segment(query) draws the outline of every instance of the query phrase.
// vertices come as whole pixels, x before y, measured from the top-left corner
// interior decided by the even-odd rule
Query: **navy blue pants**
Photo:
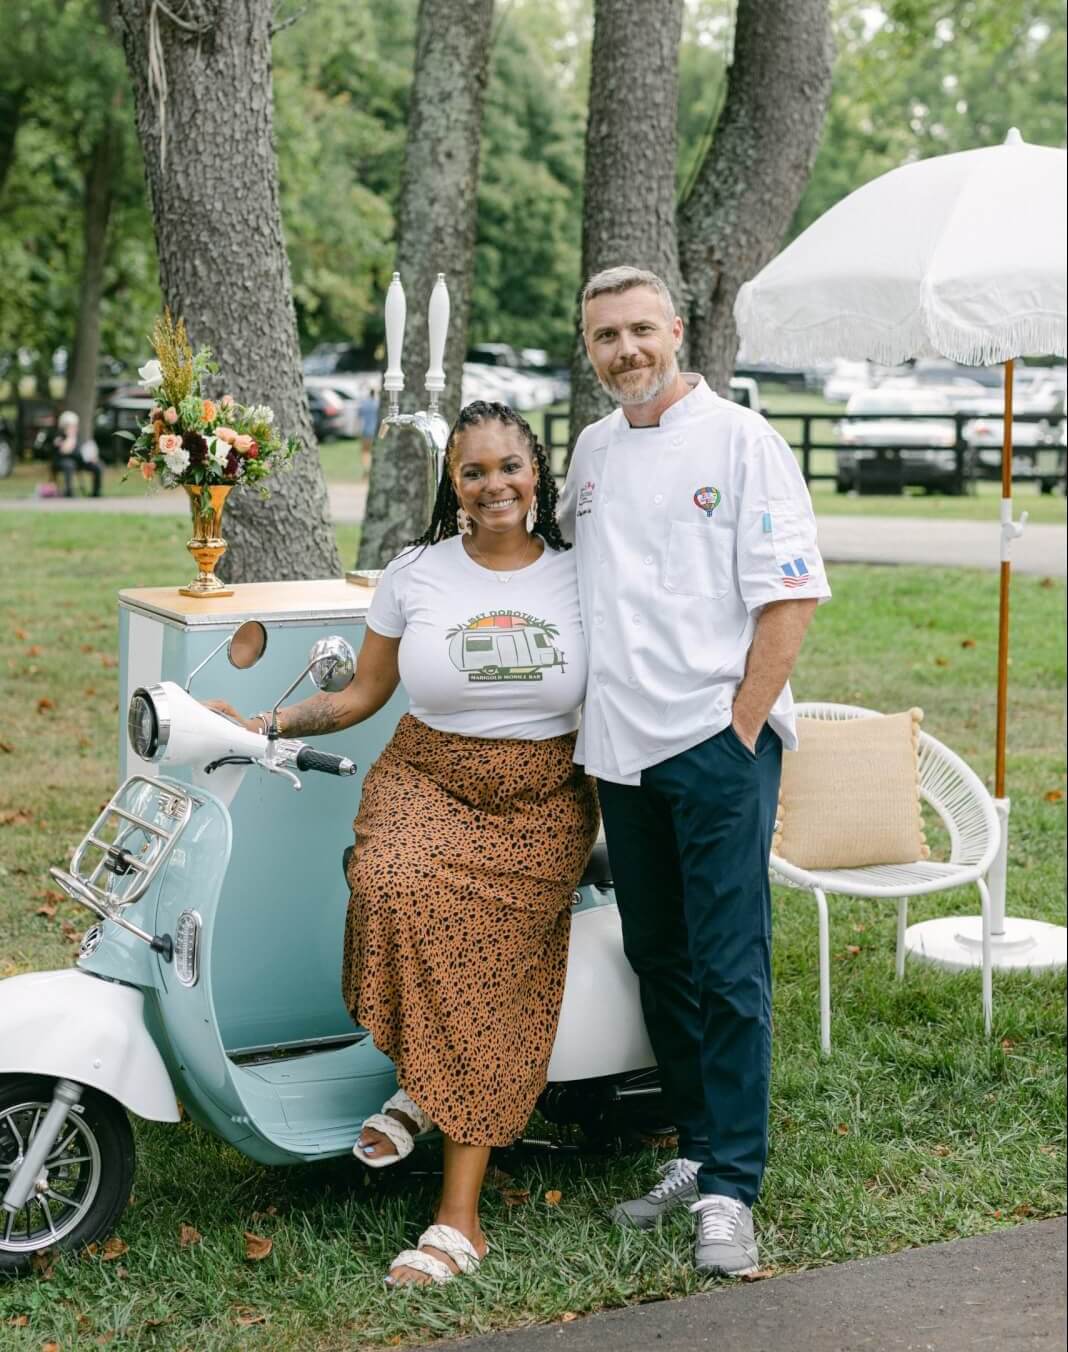
[[[621,917],[625,955],[639,977],[643,1013],[660,1072],[667,1107],[679,1130],[679,1155],[699,1161],[698,1190],[738,1198],[750,1206],[757,1197],[766,1161],[771,1041],[771,928],[768,862],[778,797],[782,749],[779,737],[765,725],[753,755],[729,728],[700,744],[643,771],[639,787],[597,781],[606,838]]]

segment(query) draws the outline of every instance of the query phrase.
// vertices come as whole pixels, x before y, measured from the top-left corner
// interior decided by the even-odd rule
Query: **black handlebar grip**
[[[335,775],[351,775],[356,773],[357,766],[348,758],[318,751],[309,747],[302,747],[297,754],[296,763],[297,769],[303,771],[312,770]]]

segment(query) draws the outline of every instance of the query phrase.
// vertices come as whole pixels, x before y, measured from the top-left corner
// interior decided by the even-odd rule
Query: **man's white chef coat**
[[[698,744],[727,727],[761,607],[770,601],[830,597],[810,498],[792,450],[759,414],[716,396],[700,376],[686,375],[692,391],[667,409],[655,428],[631,428],[620,408],[583,430],[576,443],[559,510],[562,532],[576,545],[581,609],[589,656],[588,690],[574,759],[591,774],[615,783],[639,784],[641,770]],[[788,683],[768,719],[788,750],[797,746],[792,696]]]

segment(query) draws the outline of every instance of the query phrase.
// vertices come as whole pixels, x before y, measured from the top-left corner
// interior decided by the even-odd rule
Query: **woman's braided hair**
[[[530,454],[537,473],[535,531],[554,550],[570,549],[571,545],[562,538],[556,518],[558,493],[549,462],[548,454],[525,419],[505,404],[480,400],[471,402],[462,408],[447,441],[441,479],[439,483],[430,524],[424,534],[411,542],[412,546],[428,546],[459,534],[456,519],[459,504],[452,477],[459,437],[468,428],[491,420],[518,430]]]

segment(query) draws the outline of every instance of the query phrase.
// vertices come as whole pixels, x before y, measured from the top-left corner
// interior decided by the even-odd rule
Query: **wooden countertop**
[[[233,595],[214,599],[198,598],[181,595],[176,587],[136,588],[119,592],[119,606],[155,615],[173,624],[194,627],[229,626],[247,619],[295,620],[364,619],[374,591],[373,587],[351,584],[342,579],[331,579],[234,584]]]

